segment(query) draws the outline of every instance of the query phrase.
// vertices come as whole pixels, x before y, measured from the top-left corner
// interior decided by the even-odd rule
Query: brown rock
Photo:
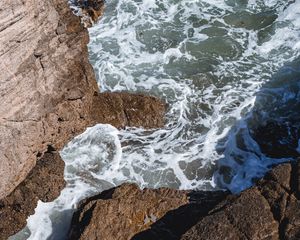
[[[197,224],[184,234],[183,239],[255,239],[259,240],[264,239],[284,239],[289,240],[296,239],[300,239],[300,201],[297,197],[299,187],[298,185],[299,173],[298,168],[300,160],[298,163],[289,163],[280,165],[276,167],[267,174],[264,179],[260,180],[255,187],[245,191],[236,197],[229,197],[221,203],[222,208],[217,208],[213,210],[205,217],[201,219]],[[228,219],[231,226],[231,229],[228,225]],[[225,224],[219,225],[225,220]]]
[[[41,159],[47,149],[59,150],[72,138],[83,131],[90,125],[101,122],[114,124],[118,127],[123,127],[127,124],[148,127],[157,127],[163,125],[162,114],[163,104],[151,97],[135,96],[128,94],[98,94],[98,88],[93,70],[88,60],[87,44],[89,40],[88,31],[81,25],[81,20],[72,13],[67,2],[63,0],[2,0],[0,5],[0,94],[2,103],[0,107],[0,179],[1,219],[6,219],[0,223],[1,235],[0,239],[16,232],[22,228],[28,215],[32,214],[38,199],[45,201],[52,201],[59,193],[63,185],[63,166],[59,173],[53,172],[51,164],[62,164],[52,160],[47,154]],[[103,1],[89,1],[89,9],[94,8],[93,20],[103,12]],[[129,113],[127,117],[118,118],[118,113],[114,110],[109,112],[109,107],[116,107],[115,101],[120,102],[119,109],[122,114]],[[134,113],[139,107],[142,113]],[[151,115],[151,119],[146,117],[147,112]],[[30,180],[26,178],[30,172]],[[156,116],[153,111],[159,111]],[[102,105],[105,112],[101,111]]]
[[[27,217],[33,213],[36,206],[36,203],[39,199],[45,202],[52,201],[59,196],[60,192],[65,187],[65,182],[63,178],[64,174],[64,163],[60,157],[58,152],[52,152],[49,150],[37,163],[26,179],[8,196],[0,201],[0,219],[2,220],[0,226],[0,240],[5,239],[14,234],[25,226]],[[51,181],[48,177],[51,176]]]
[[[77,0],[75,4],[76,5],[82,10],[82,22],[84,23],[85,27],[89,27],[96,23],[98,20],[100,16],[102,16],[104,9],[104,0]]]
[[[64,186],[64,162],[60,157],[58,152],[53,152],[52,146],[48,146],[48,151],[37,163],[25,180],[8,196],[0,201],[0,216],[7,220],[0,222],[0,239],[5,239],[9,236],[13,235],[24,227],[28,216],[34,213],[37,201],[41,200],[45,202],[52,201],[59,195]],[[111,124],[118,128],[129,126],[141,126],[147,128],[159,127],[163,125],[163,118],[165,109],[165,105],[159,100],[153,97],[141,95],[137,95],[126,93],[106,93],[104,94],[96,94],[93,102],[91,118],[91,123],[106,123]]]
[[[93,103],[92,110],[92,117],[94,123],[108,123],[118,128],[123,128],[127,126],[132,127],[157,128],[163,127],[164,123],[165,105],[162,101],[150,96],[140,95],[136,94],[122,93],[102,93],[96,95]]]
[[[59,149],[75,135],[83,131],[89,124],[90,107],[94,93],[98,91],[93,70],[88,61],[87,45],[89,37],[87,31],[80,23],[80,19],[72,13],[66,1],[62,0],[2,0],[0,4],[0,73],[0,94],[1,98],[0,113],[0,134],[1,138],[0,145],[0,199],[8,195],[25,178],[36,163],[37,156],[46,151],[48,145],[52,145],[55,149]]]
[[[253,188],[244,192],[239,196],[231,200],[225,200],[227,201],[221,211],[216,210],[212,210],[209,216],[205,217],[183,236],[182,239],[224,239],[251,239],[255,240],[260,239],[278,239],[278,223],[274,220],[272,212],[270,211],[270,207],[267,201],[260,193],[257,189]]]
[[[285,239],[289,240],[300,239],[300,201],[298,197],[299,169],[299,163],[288,163],[277,166],[254,186],[238,195],[229,195],[225,192],[191,192],[170,190],[161,196],[160,194],[167,190],[149,190],[140,191],[131,185],[125,185],[94,197],[83,203],[73,218],[71,230],[70,239],[116,239],[149,240],[159,239],[163,240],[190,239],[204,240],[243,239],[260,240]],[[156,217],[151,226],[147,224],[140,224],[145,220],[151,219],[151,214]],[[160,202],[169,202],[161,206]],[[152,198],[155,192],[157,198]],[[172,197],[166,198],[170,193]],[[141,208],[143,214],[139,215]]]
[[[137,233],[146,229],[154,222],[161,218],[166,212],[179,207],[187,203],[188,199],[187,192],[163,188],[155,190],[146,189],[141,191],[135,184],[125,184],[120,187],[109,190],[82,203],[77,213],[75,213],[72,223],[73,227],[70,232],[70,239],[89,239],[122,240],[129,239]]]

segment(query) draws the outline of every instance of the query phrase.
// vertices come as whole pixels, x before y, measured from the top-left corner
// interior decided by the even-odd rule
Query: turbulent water
[[[164,99],[168,104],[165,128],[145,131],[139,128],[130,128],[120,131],[108,125],[97,125],[76,138],[65,147],[61,154],[66,164],[65,175],[68,185],[57,200],[51,203],[39,203],[35,214],[28,219],[28,227],[13,238],[22,239],[31,232],[29,239],[63,239],[74,207],[80,199],[124,182],[136,182],[142,187],[156,188],[163,186],[181,189],[196,189],[211,190],[224,187],[236,193],[252,185],[252,179],[262,176],[272,164],[293,159],[300,151],[299,131],[300,125],[300,1],[271,0],[107,0],[105,13],[101,21],[90,30],[91,41],[89,45],[91,63],[93,64],[101,91],[125,91],[147,93]],[[282,154],[270,154],[262,152],[263,136],[258,129],[270,122],[285,126],[280,129],[286,133],[277,139],[280,146],[290,145],[293,149]]]

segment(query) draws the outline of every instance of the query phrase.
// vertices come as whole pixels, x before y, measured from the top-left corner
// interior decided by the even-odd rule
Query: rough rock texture
[[[59,149],[63,146],[73,137],[81,132],[89,125],[102,122],[114,124],[118,127],[133,126],[158,127],[163,125],[163,117],[164,105],[159,101],[151,97],[141,96],[134,96],[128,93],[108,94],[98,94],[98,89],[93,70],[88,60],[87,46],[88,40],[88,34],[86,30],[80,23],[80,19],[73,15],[65,0],[37,0],[33,1],[5,0],[0,2],[0,73],[0,91],[2,103],[0,107],[0,199],[7,195],[26,177],[30,170],[34,167],[39,156],[46,151],[48,146]],[[149,113],[149,117],[145,116]]]
[[[0,201],[0,217],[1,221],[0,228],[0,240],[5,239],[14,234],[19,230],[24,227],[27,217],[33,213],[36,206],[36,203],[39,199],[45,202],[52,201],[59,196],[60,192],[65,187],[65,183],[63,176],[64,163],[61,159],[58,152],[52,152],[50,148],[33,169],[25,180],[8,196]],[[51,181],[49,178],[51,175]]]
[[[176,208],[187,203],[188,201],[187,192],[183,192],[176,190],[167,189],[149,190],[150,189],[140,190],[135,184],[125,184],[120,187],[106,191],[99,195],[91,198],[82,204],[79,210],[75,215],[72,222],[74,227],[71,231],[70,235],[70,239],[106,239],[119,240],[129,239],[139,232],[146,229],[154,222],[161,217],[168,211]]]
[[[225,200],[216,208],[209,212],[208,216],[203,218],[181,238],[185,240],[202,239],[230,239],[249,239],[253,240],[272,239],[284,239],[289,240],[296,239],[300,239],[300,219],[299,178],[300,160],[297,163],[280,165],[276,167],[267,174],[264,179],[260,180],[255,187],[243,192],[238,196],[230,197]]]
[[[87,44],[89,39],[87,31],[80,23],[80,19],[72,14],[66,0],[1,0],[0,5],[0,93],[1,98],[0,113],[0,199],[8,195],[25,178],[36,163],[37,157],[47,150],[48,144],[59,150],[68,140],[85,129],[88,125],[90,110],[94,93],[98,91],[93,70],[88,61]]]
[[[225,192],[192,192],[161,189],[163,190],[139,190],[133,185],[125,185],[106,192],[90,199],[83,203],[73,218],[70,234],[70,239],[118,239],[149,240],[174,240],[178,239],[191,240],[245,239],[251,240],[282,239],[293,240],[300,239],[300,161],[292,164],[288,163],[277,166],[253,187],[243,192],[239,195],[229,195]]]
[[[64,177],[64,163],[57,152],[49,145],[47,151],[41,159],[37,163],[25,180],[20,184],[15,189],[10,195],[0,200],[0,218],[6,220],[0,222],[0,240],[5,239],[25,227],[27,217],[33,213],[38,200],[46,202],[51,201],[58,197],[65,184]],[[132,126],[150,128],[159,127],[163,125],[163,118],[165,109],[165,105],[159,100],[153,97],[141,95],[135,95],[127,93],[105,93],[101,94],[95,94],[92,106],[91,124],[98,123],[107,123],[119,128],[128,126]]]
[[[164,123],[165,105],[162,101],[154,97],[135,94],[123,93],[102,93],[96,95],[93,103],[92,110],[92,114],[91,114],[93,123],[108,123],[118,128],[123,128],[127,126],[132,127],[156,128],[163,127]]]
[[[71,1],[74,5],[79,7],[81,11],[81,13],[77,13],[82,16],[82,21],[85,26],[85,27],[89,27],[96,23],[101,15],[103,14],[104,8],[104,1],[102,0],[73,0]]]
[[[26,218],[32,214],[38,199],[45,201],[50,201],[56,198],[64,185],[63,174],[63,162],[56,153],[53,157],[43,153],[61,149],[70,139],[95,123],[111,123],[117,127],[134,126],[143,126],[147,128],[159,127],[163,125],[164,104],[154,98],[140,95],[136,96],[128,93],[99,94],[94,72],[88,60],[87,44],[89,40],[88,33],[81,23],[80,18],[75,16],[70,9],[66,0],[1,0],[0,6],[0,97],[2,102],[0,109],[0,195],[1,202],[0,207],[1,220],[0,227],[0,239],[4,239],[24,227]],[[93,21],[103,12],[103,0],[88,0],[83,7],[90,10],[95,7],[92,17]],[[55,164],[61,168],[56,168],[50,164]]]

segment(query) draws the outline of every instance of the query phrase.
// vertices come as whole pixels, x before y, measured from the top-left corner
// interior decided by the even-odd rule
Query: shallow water
[[[181,189],[194,189],[211,190],[223,187],[236,193],[252,185],[252,180],[263,175],[273,163],[291,160],[296,156],[287,154],[278,158],[262,152],[256,131],[257,127],[270,120],[286,124],[289,130],[293,128],[299,129],[300,75],[299,53],[300,45],[300,1],[250,0],[160,0],[112,0],[107,2],[105,14],[99,23],[90,30],[91,41],[89,45],[90,59],[94,67],[101,91],[126,91],[147,93],[164,99],[169,105],[164,129],[145,130],[136,128],[130,128],[120,131],[108,125],[98,125],[89,129],[69,143],[61,153],[66,164],[65,175],[68,185],[57,200],[51,203],[39,203],[36,214],[28,219],[28,228],[14,239],[22,239],[27,232],[31,231],[31,239],[63,239],[74,207],[80,199],[124,182],[136,182],[142,187],[156,188],[163,186]],[[288,141],[292,137],[288,135],[278,141]],[[294,148],[300,152],[300,140],[299,145]]]

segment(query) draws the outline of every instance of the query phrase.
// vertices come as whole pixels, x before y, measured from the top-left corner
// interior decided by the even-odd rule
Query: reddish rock
[[[160,100],[154,97],[136,94],[122,93],[102,93],[95,96],[92,108],[92,113],[91,113],[94,123],[108,123],[118,128],[123,128],[127,126],[132,127],[157,128],[165,126],[164,125],[165,104]]]
[[[27,217],[34,213],[37,201],[40,200],[45,202],[52,201],[58,197],[65,184],[64,177],[64,162],[62,161],[58,152],[52,152],[49,150],[37,163],[26,179],[8,196],[0,201],[0,219],[2,220],[0,224],[0,239],[6,239],[10,236],[16,233],[25,226]],[[52,179],[48,179],[50,175]]]
[[[188,199],[187,192],[162,188],[163,189],[151,190],[150,189],[140,190],[135,184],[124,184],[123,186],[106,191],[101,194],[91,198],[82,203],[77,213],[75,213],[72,223],[73,227],[70,232],[69,239],[92,239],[119,240],[131,239],[135,234],[148,228],[154,222],[161,218],[166,212],[179,207],[187,203]]]
[[[10,194],[17,185],[22,182],[34,166],[39,156],[44,153],[49,145],[56,149],[60,149],[72,138],[83,131],[89,125],[90,111],[94,94],[98,89],[92,67],[88,60],[87,44],[89,40],[88,32],[80,23],[80,19],[73,14],[65,0],[1,0],[0,5],[0,92],[1,96],[0,117],[0,199]]]
[[[86,27],[90,27],[91,26],[97,22],[100,16],[102,16],[104,9],[104,0],[75,0],[75,5],[77,5],[80,9],[81,7],[82,15],[82,21]]]
[[[83,203],[73,218],[70,234],[70,239],[113,239],[152,240],[156,239],[167,240],[194,240],[221,240],[226,239],[277,240],[282,239],[293,240],[300,239],[300,221],[299,178],[299,163],[288,163],[277,166],[254,186],[238,195],[229,195],[225,192],[193,192],[169,190],[147,190],[141,191],[136,188],[129,191],[133,186],[125,185],[94,197]],[[152,219],[144,217],[152,214],[156,217],[151,226],[141,224],[142,219]],[[136,214],[141,210],[145,214],[137,221]],[[149,193],[157,195],[157,200],[149,197]],[[145,213],[151,209],[150,214]],[[164,203],[160,206],[160,200]],[[119,193],[114,195],[115,190]],[[163,192],[163,196],[159,195]]]
[[[181,239],[187,239],[191,240],[196,239],[203,239],[207,240],[214,239],[249,239],[253,240],[274,239],[284,239],[289,240],[300,239],[300,201],[297,197],[299,193],[298,178],[299,180],[299,160],[298,163],[289,163],[280,165],[276,167],[267,174],[264,179],[260,180],[257,185],[243,192],[238,196],[228,197],[221,203],[222,207],[213,209],[207,216],[199,220],[197,224],[185,233]]]
[[[89,40],[88,32],[81,22],[80,18],[75,16],[69,8],[68,1],[62,0],[2,0],[0,5],[0,94],[2,103],[0,107],[0,197],[1,201],[0,208],[1,219],[0,228],[0,239],[5,238],[21,229],[25,225],[27,217],[33,212],[38,200],[51,201],[57,197],[64,184],[63,175],[63,163],[58,155],[50,157],[48,153],[44,155],[47,149],[60,150],[67,142],[90,126],[96,123],[111,123],[118,127],[133,126],[157,127],[163,124],[163,103],[151,97],[135,96],[126,93],[114,94],[99,94],[94,72],[88,60],[87,44]],[[91,1],[87,0],[85,7],[93,21],[100,16],[103,10],[103,1],[97,0]],[[113,107],[117,107],[123,117],[118,118],[118,114]],[[143,113],[134,113],[141,109]],[[146,117],[149,112],[150,116]]]

